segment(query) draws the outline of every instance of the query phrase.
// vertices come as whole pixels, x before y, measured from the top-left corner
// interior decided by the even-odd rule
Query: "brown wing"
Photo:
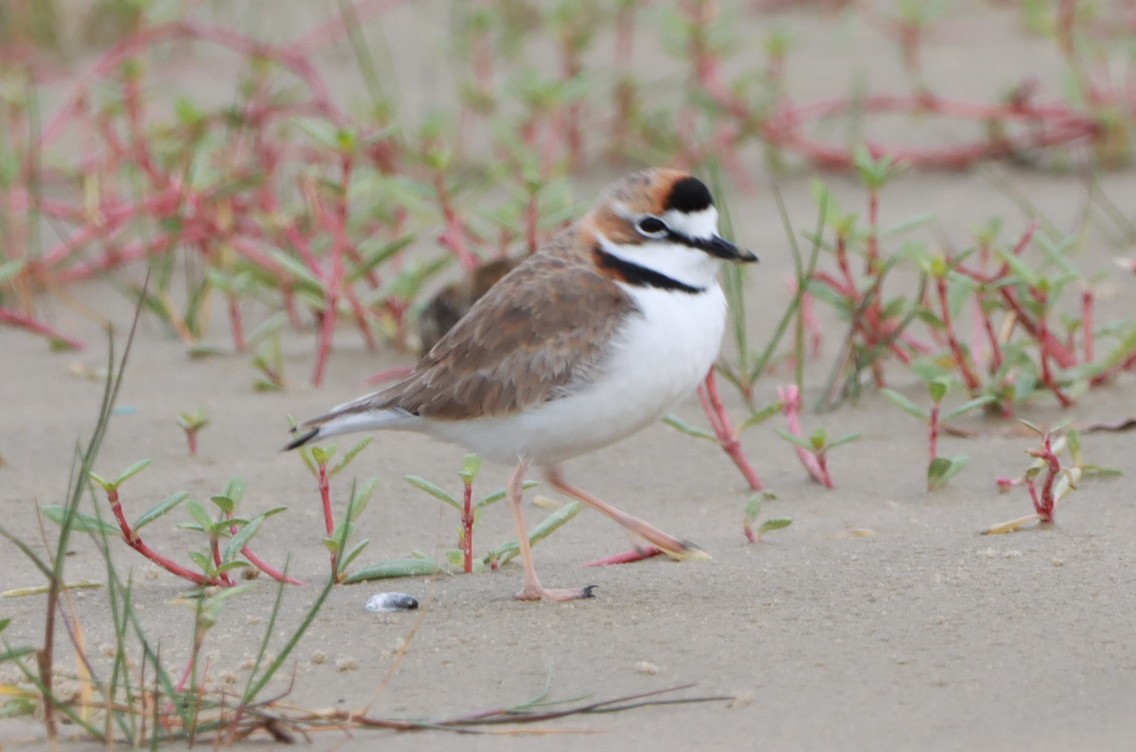
[[[534,255],[495,285],[420,361],[413,374],[391,388],[352,405],[352,411],[397,407],[417,415],[439,419],[461,419],[508,414],[553,398],[558,391],[589,378],[589,373],[602,357],[623,317],[636,310],[633,302],[614,282],[598,273],[587,259],[572,255],[540,254]]]

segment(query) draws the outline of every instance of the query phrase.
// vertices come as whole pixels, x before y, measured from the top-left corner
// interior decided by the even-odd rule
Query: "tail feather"
[[[355,409],[353,403],[336,409],[326,415],[305,421],[293,430],[295,437],[284,447],[284,451],[292,450],[312,442],[340,434],[389,428],[404,428],[417,420],[414,415],[398,409],[359,411]]]
[[[320,427],[315,427],[299,435],[288,443],[283,449],[283,451],[290,451],[306,444],[319,436],[320,432]],[[293,433],[297,433],[298,429],[293,429]]]

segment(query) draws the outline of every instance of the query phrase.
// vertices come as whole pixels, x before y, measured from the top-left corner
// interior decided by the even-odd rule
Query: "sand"
[[[734,699],[548,722],[541,736],[457,736],[441,732],[321,734],[311,744],[317,749],[627,749],[1102,750],[1126,748],[1136,732],[1133,572],[1132,433],[1094,433],[1084,439],[1090,462],[1128,470],[1124,478],[1088,481],[1060,511],[1053,529],[993,537],[977,535],[985,526],[1032,511],[1025,491],[997,494],[994,477],[1020,473],[1036,440],[1007,422],[975,417],[964,422],[976,438],[944,437],[943,454],[968,453],[971,463],[946,491],[925,492],[925,429],[879,396],[871,393],[831,414],[805,416],[805,426],[864,435],[831,456],[837,487],[828,491],[806,479],[790,447],[766,425],[743,435],[744,450],[778,498],[765,504],[768,515],[793,518],[792,526],[749,545],[741,534],[742,511],[749,494],[740,475],[718,449],[659,424],[610,449],[568,464],[569,478],[675,534],[698,542],[713,559],[584,569],[582,563],[628,549],[622,529],[587,510],[535,550],[538,567],[548,586],[598,584],[594,600],[558,605],[515,602],[520,564],[467,576],[416,578],[336,588],[296,652],[292,702],[309,707],[361,708],[383,716],[440,717],[521,702],[549,687],[552,698],[609,697],[695,683],[682,697],[732,695]],[[143,320],[111,430],[96,469],[110,474],[143,457],[154,464],[125,487],[123,501],[132,516],[177,489],[203,499],[243,477],[251,513],[282,503],[289,511],[268,521],[254,543],[259,553],[310,583],[288,591],[276,645],[316,596],[328,569],[316,486],[296,456],[280,453],[289,414],[306,417],[363,391],[361,379],[382,368],[412,362],[405,352],[368,353],[350,332],[339,339],[324,388],[308,388],[315,339],[309,330],[287,337],[287,393],[256,394],[248,356],[231,353],[222,327],[213,328],[223,355],[197,362],[153,320]],[[91,430],[102,385],[80,373],[104,366],[99,323],[62,299],[48,299],[55,323],[92,343],[87,352],[58,354],[27,334],[0,328],[0,381],[4,386],[0,507],[5,527],[30,542],[38,539],[35,505],[62,501],[75,442]],[[456,542],[457,520],[450,510],[403,483],[402,474],[419,474],[456,491],[463,450],[415,436],[381,435],[351,467],[358,479],[381,478],[375,499],[360,521],[367,562],[422,550],[436,556]],[[1054,71],[1052,52],[995,11],[969,9],[928,52],[928,69],[945,90],[983,97],[986,88],[1012,85],[1022,70]],[[965,246],[971,226],[997,215],[1015,235],[1029,220],[981,171],[910,174],[884,196],[884,223],[933,210],[938,226],[920,237]],[[749,321],[761,342],[785,304],[792,260],[768,190],[771,179],[754,161],[758,191],[730,196],[738,240],[763,256],[748,285]],[[801,32],[806,50],[794,57],[792,83],[803,92],[840,93],[850,79],[831,74],[842,55],[879,74],[881,88],[896,79],[894,53],[870,28],[802,14],[782,18]],[[173,667],[188,655],[193,611],[179,597],[187,588],[121,545],[114,561],[134,575],[137,609]],[[264,578],[227,607],[204,647],[216,681],[243,681],[276,592]],[[1077,176],[998,168],[1064,232],[1076,230],[1085,187]],[[1044,425],[1069,418],[1082,425],[1136,416],[1136,381],[1129,375],[1063,411],[1042,397],[1021,414]],[[1076,262],[1088,271],[1114,269],[1101,287],[1102,318],[1132,318],[1136,279],[1117,274],[1110,260],[1131,250],[1115,246],[1093,227],[1083,238]],[[36,643],[40,627],[42,596],[0,600],[12,644]],[[113,321],[121,344],[130,304],[109,286],[95,282],[69,290],[70,297]],[[75,593],[88,645],[100,652],[113,638],[102,589]],[[150,545],[181,559],[196,540],[173,525],[187,517],[178,512],[146,530]],[[779,181],[797,231],[812,227],[808,172]],[[1,589],[39,584],[40,576],[23,556],[7,543],[0,547]],[[422,602],[418,612],[376,616],[362,607],[371,594],[386,590],[409,592]],[[188,457],[175,415],[202,406],[210,417],[197,459]],[[826,356],[809,367],[808,402],[816,400],[844,330],[828,315]],[[491,507],[476,532],[480,550],[512,536],[508,508]],[[68,566],[68,578],[106,579],[90,542],[77,539]],[[0,738],[17,750],[38,747],[39,726],[18,720],[0,722]],[[1136,185],[1136,172],[1103,175],[1104,190],[1123,207]],[[577,179],[577,195],[586,196],[620,170],[596,163]],[[848,178],[828,177],[848,207],[859,208],[863,195]],[[479,488],[502,486],[508,468],[487,465]],[[921,399],[916,379],[896,371],[894,385]],[[691,423],[703,420],[693,399],[675,410]],[[768,403],[782,376],[761,382],[758,402]],[[352,478],[336,478],[336,503],[343,504]],[[742,415],[740,400],[726,389],[731,414]],[[998,76],[977,75],[996,60]]]

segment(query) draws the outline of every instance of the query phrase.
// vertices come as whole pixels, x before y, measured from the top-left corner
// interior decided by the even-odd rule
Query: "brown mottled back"
[[[613,281],[597,272],[584,248],[585,242],[574,227],[564,231],[500,281],[420,360],[413,374],[389,388],[344,407],[336,413],[396,408],[424,417],[453,420],[510,414],[556,397],[558,392],[589,379],[589,372],[601,361],[613,334],[626,315],[635,310],[634,303]]]

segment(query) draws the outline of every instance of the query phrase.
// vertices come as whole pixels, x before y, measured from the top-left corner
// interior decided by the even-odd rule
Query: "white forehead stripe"
[[[713,205],[696,212],[686,213],[672,209],[663,214],[661,218],[672,231],[693,239],[709,240],[716,236],[718,231],[718,211]]]

